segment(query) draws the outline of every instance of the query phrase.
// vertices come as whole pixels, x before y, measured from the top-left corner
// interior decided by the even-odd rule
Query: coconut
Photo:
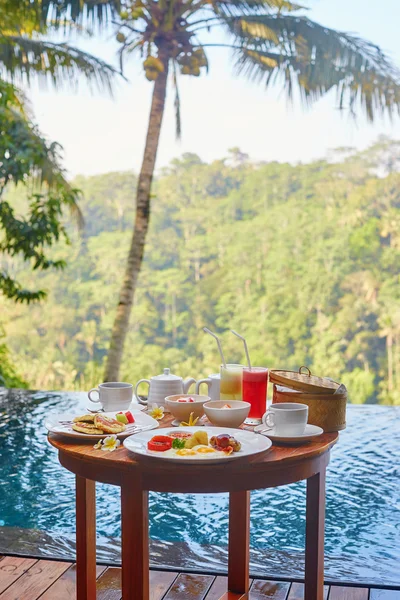
[[[159,74],[158,71],[157,71],[153,69],[146,69],[145,71],[145,75],[148,80],[151,81],[155,81],[157,78]]]
[[[163,72],[164,70],[164,66],[161,60],[156,57],[150,56],[148,56],[144,62],[143,64],[145,69],[149,69],[154,70],[158,72]]]

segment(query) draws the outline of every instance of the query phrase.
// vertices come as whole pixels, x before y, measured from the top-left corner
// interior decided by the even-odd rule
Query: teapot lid
[[[152,377],[152,380],[171,381],[180,381],[183,379],[180,377],[170,373],[170,369],[168,368],[164,368],[163,374],[162,374]]]

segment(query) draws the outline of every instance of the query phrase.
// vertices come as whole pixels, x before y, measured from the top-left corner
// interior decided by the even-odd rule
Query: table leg
[[[239,492],[231,492],[229,496],[229,533],[228,556],[228,590],[232,592],[244,594],[249,591],[249,556],[250,534],[250,491],[241,491]]]
[[[323,584],[324,582],[324,536],[325,514],[325,481],[326,469],[324,468],[318,473],[307,480],[306,522],[306,541],[305,564],[305,600],[323,600],[324,592]]]
[[[149,600],[149,551],[148,528],[148,492],[140,487],[137,482],[128,481],[121,487],[122,529],[122,600]]]
[[[76,475],[76,576],[77,600],[96,600],[96,516],[95,493],[95,482]]]

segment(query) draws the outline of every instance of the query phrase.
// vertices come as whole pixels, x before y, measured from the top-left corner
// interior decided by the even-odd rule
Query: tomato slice
[[[148,446],[148,450],[155,451],[163,452],[171,449],[173,439],[168,436],[157,435],[159,436],[154,436],[150,441],[149,439],[147,446]]]

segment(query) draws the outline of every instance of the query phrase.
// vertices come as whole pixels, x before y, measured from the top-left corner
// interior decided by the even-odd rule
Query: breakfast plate
[[[49,432],[64,436],[85,440],[97,440],[106,438],[111,433],[97,434],[89,434],[76,431],[72,428],[73,420],[80,414],[63,413],[49,415],[46,419],[44,425]],[[117,437],[122,438],[129,436],[139,431],[143,431],[158,428],[159,422],[147,414],[140,411],[133,411],[134,422],[126,424],[124,432],[116,433]],[[101,412],[99,415],[115,419],[116,412]]]
[[[163,428],[156,437],[152,431],[141,432],[124,440],[124,446],[130,451],[137,455],[162,461],[204,464],[223,462],[264,453],[272,446],[272,442],[266,437],[257,435],[252,432],[239,429],[215,427],[203,427],[199,428],[195,427]],[[189,450],[180,448],[171,448],[164,451],[157,451],[149,449],[148,445],[156,438],[171,437],[175,439],[180,433],[194,437],[198,432],[203,438],[202,443],[196,445]],[[228,454],[214,446],[209,441],[222,435],[235,440],[241,448]],[[208,439],[208,444],[203,443],[205,433]]]
[[[268,437],[272,442],[284,444],[289,445],[296,445],[305,443],[311,441],[316,437],[323,433],[323,429],[315,425],[307,424],[304,431],[301,435],[288,436],[278,435],[273,428],[267,429],[264,424],[254,427],[254,431]]]

